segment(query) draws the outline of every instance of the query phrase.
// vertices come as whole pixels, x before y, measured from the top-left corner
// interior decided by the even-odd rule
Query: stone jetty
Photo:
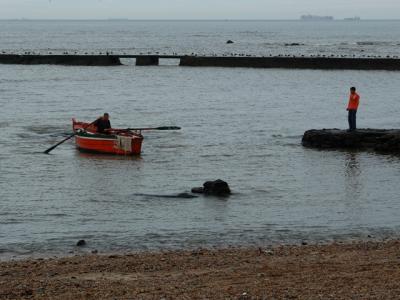
[[[196,67],[231,67],[254,68],[275,68],[298,69],[346,70],[383,70],[400,71],[400,59],[397,57],[373,58],[340,57],[336,56],[332,57],[307,57],[303,55],[299,56],[273,56],[265,57],[246,55],[242,54],[238,55],[233,53],[229,56],[198,56],[194,54],[190,55],[163,55],[155,54],[142,55],[111,54],[107,52],[96,54],[56,54],[52,53],[44,54],[32,54],[28,52],[25,54],[0,54],[0,64],[25,64],[29,65],[40,64],[67,65],[96,66],[110,66],[121,65],[121,58],[135,59],[138,66],[158,66],[161,59],[179,59],[179,66]]]
[[[118,56],[106,55],[28,55],[6,54],[2,54],[0,57],[0,63],[5,64],[13,64],[36,65],[42,64],[55,65],[60,65],[83,66],[117,66],[122,65]]]
[[[396,153],[400,154],[400,129],[359,129],[355,131],[351,131],[336,129],[323,129],[321,130],[310,130],[305,132],[302,141],[302,145],[306,147],[321,149],[344,149],[367,150],[372,150],[380,152],[392,153]]]
[[[258,68],[275,68],[298,69],[311,69],[334,70],[400,70],[400,59],[392,58],[352,58],[330,57],[248,57],[217,57],[183,56],[180,61],[180,66],[205,67],[235,67]]]

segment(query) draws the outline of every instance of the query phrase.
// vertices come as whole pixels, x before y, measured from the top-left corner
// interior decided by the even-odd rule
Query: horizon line
[[[55,18],[0,18],[0,21],[180,21],[184,22],[197,21],[221,21],[219,22],[241,21],[299,21],[307,23],[320,22],[328,23],[333,22],[339,22],[343,21],[350,22],[376,21],[400,21],[400,19],[384,19],[374,18],[355,20],[346,20],[346,18],[341,18],[330,20],[310,20],[310,21],[298,19],[259,19],[255,18],[251,19],[242,18],[244,19],[234,18],[212,18],[208,19],[204,18],[196,19],[185,19],[181,18],[173,19],[169,19],[159,18],[161,19],[145,18],[142,19],[138,18],[114,18],[110,17],[110,18]]]

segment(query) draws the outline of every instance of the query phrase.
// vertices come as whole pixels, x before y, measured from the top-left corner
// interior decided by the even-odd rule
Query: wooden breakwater
[[[179,66],[196,67],[231,67],[254,68],[275,68],[298,69],[348,70],[400,70],[400,58],[359,58],[337,57],[294,57],[274,56],[268,57],[226,56],[164,55],[119,55],[115,54],[111,55],[91,55],[65,54],[61,55],[51,54],[46,55],[34,54],[0,54],[0,63],[5,64],[25,64],[29,65],[42,64],[65,65],[96,66],[114,66],[121,65],[120,58],[126,58],[135,59],[138,66],[150,66],[159,65],[160,59],[176,59],[180,61]]]

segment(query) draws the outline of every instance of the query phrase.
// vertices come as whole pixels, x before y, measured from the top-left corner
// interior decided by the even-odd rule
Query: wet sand
[[[400,299],[400,241],[389,241],[385,242],[363,242],[348,244],[292,246],[281,246],[268,249],[251,248],[237,249],[182,251],[120,255],[92,255],[53,259],[16,261],[0,263],[0,299],[236,299]]]

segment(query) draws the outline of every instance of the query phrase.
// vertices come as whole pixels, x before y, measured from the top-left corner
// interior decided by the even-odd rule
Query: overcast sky
[[[115,18],[146,19],[298,19],[301,14],[333,15],[338,18],[359,16],[365,19],[400,19],[400,0],[140,0],[5,0],[0,0],[0,19],[26,18],[51,19],[92,19]]]

